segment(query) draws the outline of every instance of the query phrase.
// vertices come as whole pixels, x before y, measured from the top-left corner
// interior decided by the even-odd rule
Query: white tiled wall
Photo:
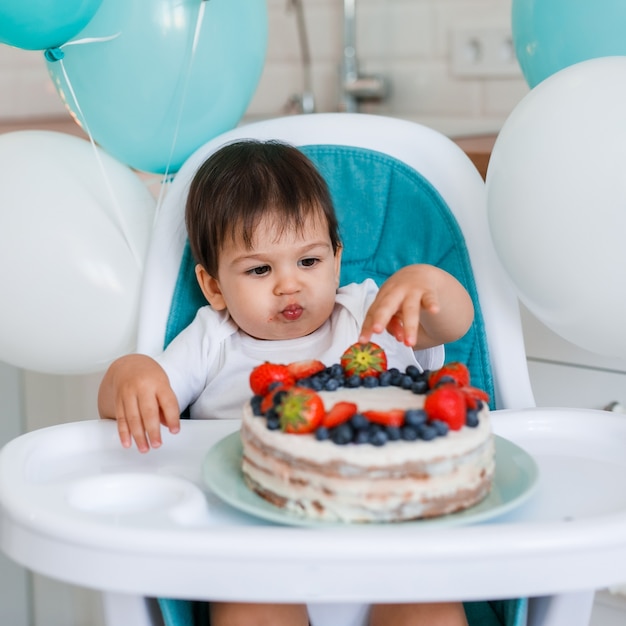
[[[468,130],[498,128],[528,89],[522,75],[502,79],[462,78],[454,76],[450,66],[450,36],[455,27],[468,24],[510,26],[511,0],[356,0],[357,25],[356,44],[360,69],[365,73],[381,73],[390,80],[391,96],[381,103],[364,105],[362,110],[424,120],[447,120],[456,122]],[[290,0],[267,0],[269,16],[269,42],[265,69],[248,111],[250,117],[266,117],[282,114],[291,96],[302,92],[303,82],[296,13]],[[53,115],[64,115],[64,110],[48,78],[42,53],[15,49],[0,44],[0,120],[20,119]],[[303,0],[312,61],[312,80],[317,111],[336,111],[339,105],[339,66],[342,54],[343,30],[343,0]]]

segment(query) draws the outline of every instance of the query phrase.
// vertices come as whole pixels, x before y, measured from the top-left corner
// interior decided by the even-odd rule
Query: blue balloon
[[[566,67],[592,58],[626,55],[626,0],[512,0],[512,30],[515,52],[525,78],[531,88],[549,76]]]
[[[5,0],[0,3],[0,42],[19,48],[33,50],[42,50],[52,47],[57,47],[67,42],[83,29],[94,16],[103,0]]]
[[[80,36],[86,43],[64,46],[47,52],[48,68],[59,94],[77,121],[100,146],[120,161],[138,170],[156,173],[174,173],[196,149],[214,137],[235,127],[242,118],[255,91],[264,65],[267,42],[267,0],[106,0]]]

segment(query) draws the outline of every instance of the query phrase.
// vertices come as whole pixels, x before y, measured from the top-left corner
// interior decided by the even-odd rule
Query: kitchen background
[[[360,69],[365,75],[380,74],[390,82],[390,94],[381,103],[364,105],[363,110],[434,122],[445,131],[466,133],[496,130],[528,88],[507,45],[510,40],[510,0],[358,0],[355,38]],[[269,22],[269,43],[264,73],[248,111],[250,117],[276,116],[291,109],[291,98],[312,86],[318,111],[337,111],[340,103],[340,65],[343,55],[343,26],[344,4],[341,0],[302,0],[310,57],[311,82],[306,86],[298,27],[298,7],[301,3],[295,0],[268,0]],[[65,115],[61,102],[49,81],[41,53],[0,46],[0,121]],[[480,32],[489,29],[502,32],[502,44],[496,52],[503,60],[500,75],[496,70],[492,76],[466,76],[458,65],[459,57],[470,58],[481,53],[472,47],[471,38],[453,59],[452,44],[458,36],[472,29]]]
[[[269,0],[269,43],[264,73],[243,121],[309,110],[313,101],[318,112],[343,110],[357,105],[360,111],[396,116],[421,122],[455,138],[482,137],[489,143],[528,89],[515,60],[511,42],[510,0],[356,0],[356,19],[354,32],[344,22],[344,10],[352,0]],[[626,404],[626,363],[586,352],[556,337],[531,316],[524,312],[530,371],[538,404],[602,408],[612,403]],[[25,431],[67,421],[97,418],[95,401],[100,375],[57,376],[21,371],[0,363],[0,444]],[[99,626],[102,622],[99,594],[25,572],[0,555],[0,623],[12,626]],[[32,52],[0,45],[0,132],[23,128],[48,128],[81,133],[70,120],[50,82],[41,52]],[[346,36],[355,38],[360,83],[345,86],[342,66]],[[622,602],[619,597],[603,595],[594,615],[595,623],[607,625],[606,615]],[[379,97],[362,101],[353,95],[369,91]]]

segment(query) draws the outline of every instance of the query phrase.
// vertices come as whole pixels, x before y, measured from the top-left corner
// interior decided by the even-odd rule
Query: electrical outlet
[[[521,71],[516,57],[510,29],[506,27],[492,26],[482,27],[460,27],[453,30],[451,34],[451,68],[454,75],[461,77],[489,77],[496,78],[521,76]]]

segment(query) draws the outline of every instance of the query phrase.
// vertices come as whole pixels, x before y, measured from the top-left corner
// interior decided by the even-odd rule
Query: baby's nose
[[[294,293],[300,289],[300,283],[296,273],[291,271],[283,271],[278,273],[275,288],[275,292],[279,295]]]

